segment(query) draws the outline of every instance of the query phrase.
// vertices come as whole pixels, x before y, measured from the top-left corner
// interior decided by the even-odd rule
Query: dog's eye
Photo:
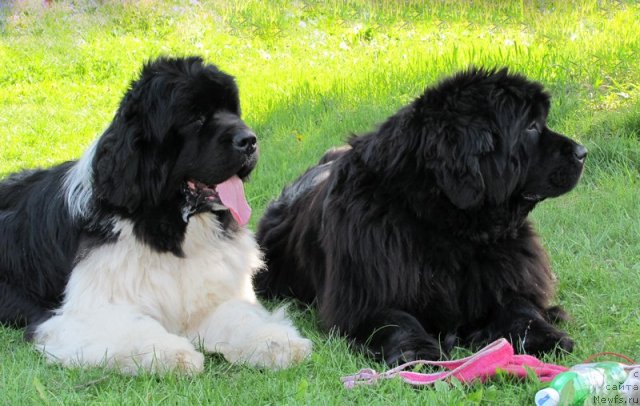
[[[532,121],[534,122],[531,122],[526,131],[529,133],[538,133],[539,131],[539,127],[537,122],[536,121]]]

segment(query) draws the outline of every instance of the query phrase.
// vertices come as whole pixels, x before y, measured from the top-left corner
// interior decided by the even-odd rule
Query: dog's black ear
[[[457,207],[461,209],[468,209],[477,205],[481,202],[485,188],[483,179],[479,170],[477,161],[473,159],[466,159],[466,167],[460,167],[461,162],[457,162],[451,165],[444,166],[438,171],[436,171],[436,180],[440,188],[451,202]]]
[[[140,207],[141,203],[154,204],[159,201],[169,174],[170,157],[178,153],[181,145],[172,145],[171,140],[178,142],[177,137],[171,137],[171,132],[175,130],[173,123],[177,120],[175,111],[171,107],[172,99],[153,93],[163,88],[157,83],[160,79],[145,84],[141,78],[125,96],[111,125],[105,132],[98,142],[93,160],[94,190],[97,199],[115,207],[123,208],[132,213]]]
[[[113,129],[114,125],[104,133],[97,145],[93,163],[94,185],[94,192],[98,200],[105,202],[114,207],[123,208],[130,212],[134,212],[140,205],[143,195],[143,185],[139,182],[145,179],[140,173],[142,164],[142,145],[135,127],[123,129]]]
[[[485,184],[480,165],[480,157],[493,148],[491,133],[487,131],[475,131],[468,129],[459,129],[439,135],[434,145],[436,160],[430,160],[437,184],[449,200],[457,207],[461,209],[468,209],[478,205],[483,201],[485,194]]]
[[[349,143],[358,151],[361,161],[371,170],[384,172],[386,179],[398,179],[410,176],[424,176],[424,170],[433,173],[437,185],[454,205],[461,209],[468,209],[480,203],[484,199],[485,185],[480,166],[480,156],[493,148],[492,137],[490,131],[481,131],[478,123],[468,123],[455,126],[418,114],[413,105],[401,110],[380,126],[378,132],[354,138]]]

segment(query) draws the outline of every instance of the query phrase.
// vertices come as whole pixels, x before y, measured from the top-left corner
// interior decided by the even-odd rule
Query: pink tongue
[[[251,215],[251,210],[245,198],[242,180],[238,176],[234,176],[217,185],[216,190],[220,199],[224,206],[228,208],[235,219],[241,226],[245,226],[248,222]]]

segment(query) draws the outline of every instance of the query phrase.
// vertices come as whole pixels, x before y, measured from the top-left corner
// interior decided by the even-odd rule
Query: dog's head
[[[538,83],[529,81],[522,76],[508,73],[506,69],[495,71],[471,69],[442,82],[436,89],[426,93],[418,103],[419,108],[428,108],[443,115],[437,122],[443,128],[437,143],[439,161],[436,167],[436,178],[440,187],[454,205],[464,210],[484,203],[499,205],[513,199],[534,202],[566,193],[576,185],[582,171],[587,152],[583,146],[548,128],[546,121],[550,106],[549,96]]]
[[[364,149],[363,160],[378,160],[373,164],[385,167],[385,171],[394,171],[406,178],[419,179],[431,176],[441,193],[458,209],[469,210],[488,205],[498,206],[508,204],[515,206],[520,203],[532,206],[542,199],[558,196],[571,190],[579,179],[587,153],[583,146],[548,128],[546,121],[550,105],[549,97],[540,84],[528,80],[520,75],[508,73],[506,69],[496,71],[473,68],[445,79],[384,123],[378,133],[384,135]]]
[[[145,65],[139,78],[131,84],[121,103],[112,123],[97,143],[92,163],[94,198],[102,204],[129,214],[151,207],[156,207],[187,193],[210,200],[218,199],[218,186],[223,184],[229,189],[241,187],[241,182],[253,169],[257,160],[256,136],[241,119],[238,92],[234,79],[214,66],[206,64],[199,57],[184,58],[160,58]]]

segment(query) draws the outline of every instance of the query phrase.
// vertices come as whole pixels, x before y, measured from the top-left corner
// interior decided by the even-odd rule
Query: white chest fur
[[[156,319],[170,332],[181,335],[200,323],[205,315],[223,302],[236,298],[252,302],[256,300],[251,285],[251,276],[262,264],[260,252],[250,232],[244,229],[232,235],[225,235],[212,214],[204,214],[190,218],[183,246],[184,257],[178,257],[170,253],[159,253],[136,239],[129,221],[119,220],[115,230],[119,232],[119,239],[114,243],[95,248],[76,265],[67,286],[63,310],[95,308],[105,304],[132,305],[139,311]]]

